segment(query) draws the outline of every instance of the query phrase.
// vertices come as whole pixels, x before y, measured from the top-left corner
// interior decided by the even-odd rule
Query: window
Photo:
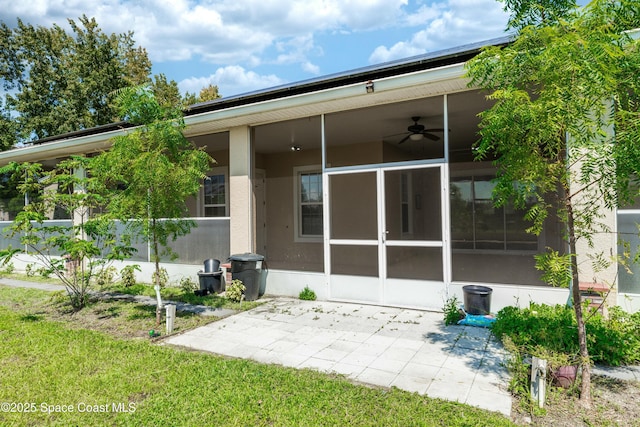
[[[219,169],[214,169],[214,173],[205,178],[203,188],[204,217],[228,217],[228,209],[227,196],[228,192],[226,171]]]
[[[519,250],[534,251],[538,249],[538,240],[536,236],[526,232],[528,225],[524,218],[525,211],[516,209],[509,205],[502,207],[495,207],[492,198],[492,193],[495,186],[492,175],[478,176],[452,177],[451,182],[451,216],[452,248],[457,249],[494,250]]]
[[[294,168],[294,198],[296,211],[294,218],[296,234],[295,241],[319,241],[323,234],[323,200],[322,173],[318,170],[319,166],[313,166],[311,167],[302,167]]]

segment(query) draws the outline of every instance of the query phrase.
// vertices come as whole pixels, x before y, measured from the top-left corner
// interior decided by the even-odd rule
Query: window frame
[[[499,249],[493,248],[477,248],[477,241],[474,229],[473,248],[456,248],[453,238],[453,218],[450,219],[451,250],[457,253],[472,253],[495,254],[504,254],[508,253],[521,254],[534,254],[539,253],[542,247],[544,247],[543,237],[544,233],[542,233],[538,236],[535,236],[536,242],[536,249],[513,249],[507,248],[508,241],[506,231],[506,211],[507,207],[503,205],[502,210],[503,229],[502,232],[503,238],[502,242],[503,248]],[[456,178],[470,177],[475,184],[476,178],[492,176],[494,179],[496,174],[496,169],[480,168],[482,169],[460,169],[455,171],[450,171],[450,186],[454,183]],[[475,219],[475,197],[472,215]],[[450,216],[453,214],[450,211]]]
[[[209,170],[207,177],[203,181],[200,193],[201,201],[199,204],[200,208],[201,217],[206,218],[227,218],[230,216],[229,211],[229,184],[228,167],[216,167]],[[206,207],[220,207],[224,204],[206,204],[205,199],[205,184],[206,179],[212,176],[224,175],[224,180],[225,202],[224,201],[225,215],[223,216],[206,216]]]
[[[320,184],[322,185],[322,169],[321,165],[309,165],[305,166],[297,166],[293,168],[293,200],[294,236],[294,242],[301,243],[321,243],[323,240],[323,233],[318,235],[302,235],[302,202],[300,198],[301,186],[301,176],[305,174],[317,174],[320,178]],[[320,205],[324,210],[324,196],[322,193],[322,187],[321,188],[322,201],[319,203],[306,203],[310,205]]]

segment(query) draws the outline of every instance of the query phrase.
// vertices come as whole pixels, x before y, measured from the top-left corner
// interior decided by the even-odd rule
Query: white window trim
[[[303,236],[300,229],[301,225],[301,214],[299,194],[300,194],[300,175],[304,173],[317,173],[322,174],[322,169],[321,165],[309,165],[307,166],[299,166],[293,168],[293,207],[294,229],[294,242],[301,243],[320,243],[324,240],[322,235],[314,236]]]
[[[225,183],[225,217],[229,217],[229,200],[230,196],[229,189],[229,182],[228,167],[224,166],[225,167],[216,167],[209,170],[206,175],[207,177],[215,175],[224,175]],[[201,217],[205,217],[205,210],[206,206],[204,200],[204,181],[203,183],[200,192],[199,196],[200,200],[198,202]]]

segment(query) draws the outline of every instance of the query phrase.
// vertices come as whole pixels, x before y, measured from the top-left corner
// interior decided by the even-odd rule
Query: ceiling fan
[[[389,136],[406,135],[403,139],[398,142],[398,144],[402,144],[408,140],[417,141],[426,138],[435,141],[439,140],[441,138],[438,136],[433,134],[432,132],[443,132],[445,129],[439,128],[425,129],[424,125],[418,123],[421,117],[415,116],[410,119],[415,123],[407,127],[407,132]]]

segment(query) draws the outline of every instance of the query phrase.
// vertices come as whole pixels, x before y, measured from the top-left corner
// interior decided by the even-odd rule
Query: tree
[[[552,25],[557,23],[562,19],[575,10],[577,5],[575,0],[501,0],[505,5],[504,10],[511,12],[511,16],[506,27],[513,29],[520,30],[528,26]]]
[[[150,87],[158,103],[164,108],[169,108],[179,106],[182,104],[182,100],[177,82],[174,80],[168,81],[166,76],[162,73],[158,75],[155,75],[150,83]]]
[[[20,254],[30,255],[40,266],[39,270],[46,276],[55,275],[65,285],[72,307],[78,311],[88,303],[92,278],[106,270],[114,260],[122,260],[130,256],[134,249],[129,246],[126,236],[116,239],[114,222],[103,216],[88,217],[91,209],[102,205],[103,200],[95,190],[96,180],[84,173],[90,166],[90,159],[82,157],[73,157],[58,163],[53,170],[47,170],[39,163],[11,163],[0,171],[13,181],[19,181],[17,187],[21,194],[28,196],[29,202],[16,216],[7,233],[9,237],[20,236],[20,248],[9,248],[0,252],[0,260],[3,264]],[[73,219],[71,225],[45,223],[46,219],[51,219],[55,212],[59,212],[63,218]]]
[[[147,82],[151,67],[145,49],[134,48],[133,33],[107,35],[101,31],[95,20],[82,16],[78,21],[70,20],[71,34],[56,24],[49,28],[32,26],[18,19],[18,26],[13,29],[3,22],[0,26],[0,65],[0,76],[6,89],[12,90],[6,97],[6,107],[14,118],[15,126],[9,133],[3,133],[2,146],[7,147],[20,143],[114,122],[117,115],[110,98],[110,93],[125,86]]]
[[[581,11],[563,7],[554,10],[553,19],[532,19],[526,8],[531,6],[540,7],[544,2],[508,2],[507,7],[514,7],[511,26],[520,30],[514,42],[505,48],[489,47],[467,64],[471,84],[490,91],[491,108],[481,113],[480,140],[476,145],[478,159],[494,158],[498,169],[494,199],[497,206],[513,201],[517,207],[524,208],[526,199],[537,200],[526,216],[533,223],[529,232],[540,233],[545,219],[555,209],[566,224],[567,253],[549,252],[537,257],[538,266],[570,265],[570,273],[561,270],[554,278],[551,270],[547,270],[546,277],[571,288],[571,296],[578,329],[579,355],[582,368],[581,401],[585,406],[590,405],[590,362],[584,312],[579,292],[580,273],[577,257],[577,243],[583,239],[593,250],[592,259],[596,269],[606,264],[606,255],[593,248],[593,235],[609,231],[600,220],[605,212],[634,196],[632,189],[640,175],[639,112],[640,78],[640,44],[623,31],[640,22],[640,6],[638,0],[594,0]],[[524,3],[525,10],[518,9]]]
[[[149,87],[140,86],[121,90],[118,95],[117,104],[122,118],[138,126],[113,139],[113,147],[95,158],[93,172],[104,185],[109,201],[106,206],[110,216],[125,221],[134,234],[143,236],[150,244],[152,260],[155,264],[155,280],[156,290],[160,285],[160,259],[162,255],[171,255],[169,241],[189,233],[195,222],[183,219],[188,215],[186,199],[197,194],[209,168],[214,161],[206,152],[195,147],[182,133],[185,126],[181,110],[175,106],[168,108],[157,101]],[[159,323],[160,310],[158,306],[157,316]]]
[[[187,106],[203,102],[214,100],[220,98],[221,96],[218,91],[218,86],[210,84],[206,87],[202,88],[198,95],[192,94],[187,92],[183,98],[183,105]]]

